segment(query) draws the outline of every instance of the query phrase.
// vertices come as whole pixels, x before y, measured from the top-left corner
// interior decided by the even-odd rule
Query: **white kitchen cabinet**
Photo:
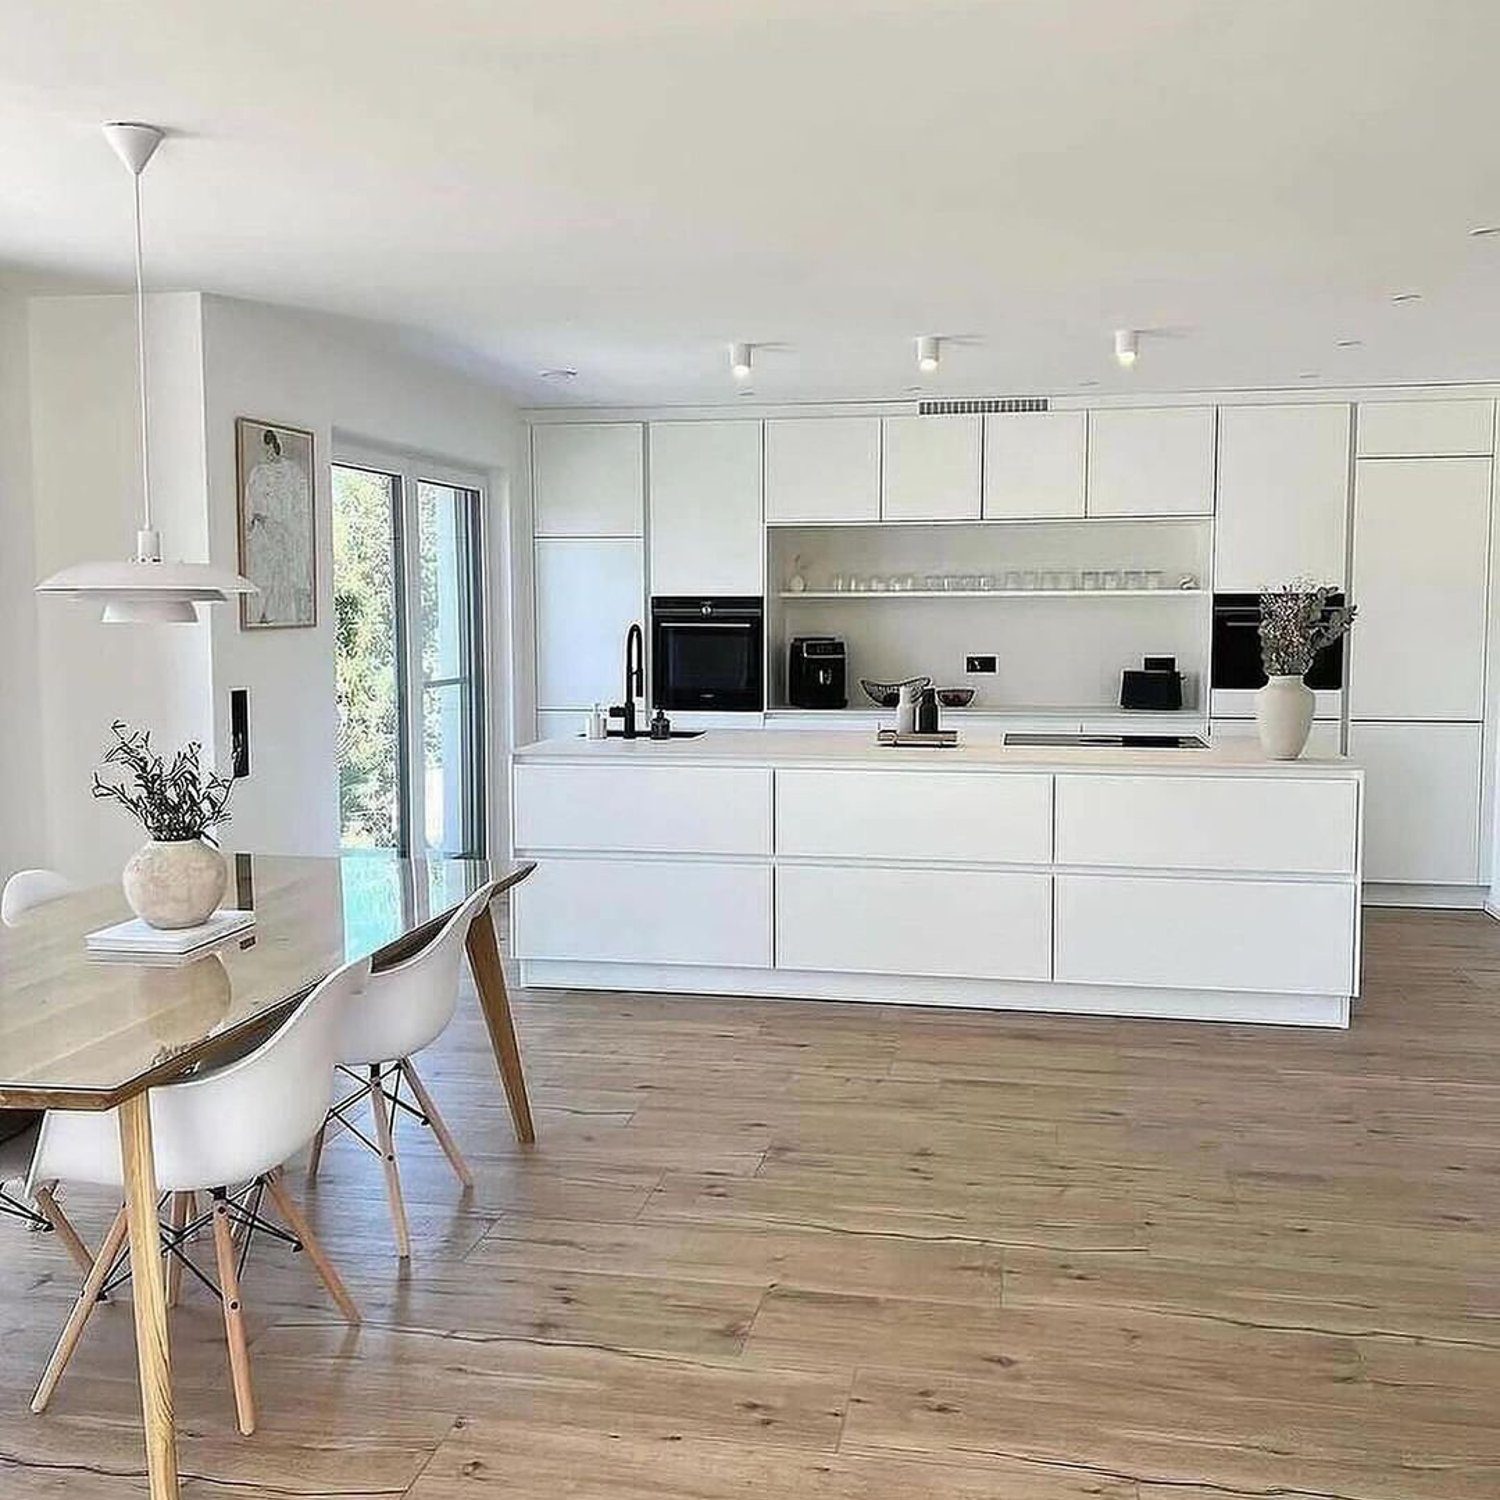
[[[1215,410],[1209,407],[1103,409],[1089,412],[1087,514],[1093,516],[1207,515],[1214,510]]]
[[[1323,777],[1145,776],[1088,774],[1056,777],[1056,862],[1061,865],[1155,869],[1244,871],[1318,875],[1353,874],[1356,860],[1357,790],[1354,782]]]
[[[988,414],[984,419],[983,516],[988,519],[1074,518],[1085,514],[1088,414],[1082,411]]]
[[[1483,458],[1361,460],[1356,464],[1352,597],[1360,612],[1348,644],[1350,717],[1356,720],[1482,720],[1489,548],[1490,460]]]
[[[1365,844],[1363,872],[1365,881],[1472,885],[1478,882],[1483,729],[1481,724],[1381,723],[1355,722],[1349,728],[1349,755],[1365,772]]]
[[[762,424],[749,420],[651,422],[649,429],[650,489],[650,591],[653,596],[756,596],[763,594],[764,546],[762,526]]]
[[[1315,718],[1303,755],[1323,758],[1336,756],[1342,753],[1342,726],[1337,716],[1325,718]],[[1215,718],[1210,722],[1209,735],[1211,742],[1235,739],[1253,741],[1258,740],[1258,730],[1253,720]]]
[[[564,858],[544,861],[513,895],[513,954],[520,959],[766,968],[772,963],[771,866],[727,862]]]
[[[1271,881],[1107,875],[1058,875],[1055,896],[1055,978],[1061,982],[1344,996],[1353,994],[1357,890],[1353,882]]]
[[[877,417],[771,418],[764,423],[765,467],[765,514],[768,522],[801,524],[876,521],[880,518],[881,422]]]
[[[969,870],[904,869],[875,866],[780,865],[776,877],[776,965],[783,969],[937,977],[1044,980],[1050,977],[1051,881],[1048,875]]]
[[[713,855],[769,855],[771,851],[772,771],[761,767],[703,767],[635,764],[576,766],[521,763],[515,769],[515,844],[518,849],[606,852],[675,853]]]
[[[981,512],[981,417],[969,415],[887,417],[882,421],[881,518],[887,521],[916,520],[977,520]]]
[[[866,859],[1045,864],[1052,858],[1052,789],[1050,776],[1018,774],[1001,777],[979,773],[913,771],[895,775],[882,771],[789,769],[776,772],[776,852],[781,855]]]
[[[644,498],[643,427],[638,423],[583,423],[533,426],[532,432],[532,462],[534,529],[537,536],[639,536],[643,534]]]
[[[1342,587],[1345,581],[1346,533],[1350,484],[1350,408],[1346,403],[1225,407],[1219,413],[1214,587],[1221,592],[1249,592],[1300,577]]]
[[[1489,456],[1493,450],[1494,403],[1488,400],[1368,401],[1359,404],[1357,448],[1359,457]]]
[[[596,702],[617,704],[623,695],[625,635],[630,625],[642,621],[644,602],[644,562],[642,541],[621,539],[538,539],[535,545],[537,704],[539,709],[587,708]]]

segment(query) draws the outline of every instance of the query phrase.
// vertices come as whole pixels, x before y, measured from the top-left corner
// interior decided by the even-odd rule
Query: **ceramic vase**
[[[1257,691],[1255,716],[1260,743],[1267,757],[1276,760],[1293,760],[1300,756],[1308,739],[1314,715],[1315,695],[1299,675],[1271,676],[1266,685]]]
[[[227,885],[227,868],[221,853],[199,839],[172,841],[147,841],[127,862],[121,879],[127,902],[138,917],[152,927],[169,930],[198,926],[207,920],[219,906]]]

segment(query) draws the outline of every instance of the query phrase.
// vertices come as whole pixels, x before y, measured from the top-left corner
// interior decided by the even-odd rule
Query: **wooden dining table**
[[[85,949],[85,936],[130,917],[118,885],[83,890],[34,909],[12,927],[0,926],[0,1107],[117,1110],[128,1211],[132,1295],[151,1500],[177,1500],[179,1485],[164,1277],[159,1243],[158,1200],[149,1103],[151,1089],[231,1054],[272,1029],[322,978],[347,961],[370,957],[376,971],[417,950],[470,895],[491,881],[499,894],[531,874],[532,864],[450,859],[406,859],[375,852],[322,858],[241,854],[227,856],[231,876],[224,905],[255,911],[254,926],[187,960],[98,958]],[[476,988],[518,1138],[530,1144],[534,1130],[495,930],[488,906],[471,926],[466,942]]]

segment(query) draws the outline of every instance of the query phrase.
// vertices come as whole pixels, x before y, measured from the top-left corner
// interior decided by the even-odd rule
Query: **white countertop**
[[[849,731],[755,730],[710,730],[696,738],[654,743],[647,738],[590,741],[580,737],[540,742],[516,749],[515,758],[521,763],[642,764],[697,766],[715,765],[826,768],[855,767],[942,770],[1106,772],[1221,775],[1230,774],[1358,779],[1362,773],[1357,764],[1342,756],[1307,755],[1293,762],[1267,760],[1252,736],[1233,736],[1201,749],[1088,746],[1006,746],[997,739],[979,739],[950,748],[891,748]]]

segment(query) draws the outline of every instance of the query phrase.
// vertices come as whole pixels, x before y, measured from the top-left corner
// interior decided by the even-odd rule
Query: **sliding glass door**
[[[334,565],[341,827],[346,847],[393,848],[404,854],[438,854],[482,857],[485,851],[485,756],[484,752],[482,486],[417,461],[361,454],[333,466]]]

